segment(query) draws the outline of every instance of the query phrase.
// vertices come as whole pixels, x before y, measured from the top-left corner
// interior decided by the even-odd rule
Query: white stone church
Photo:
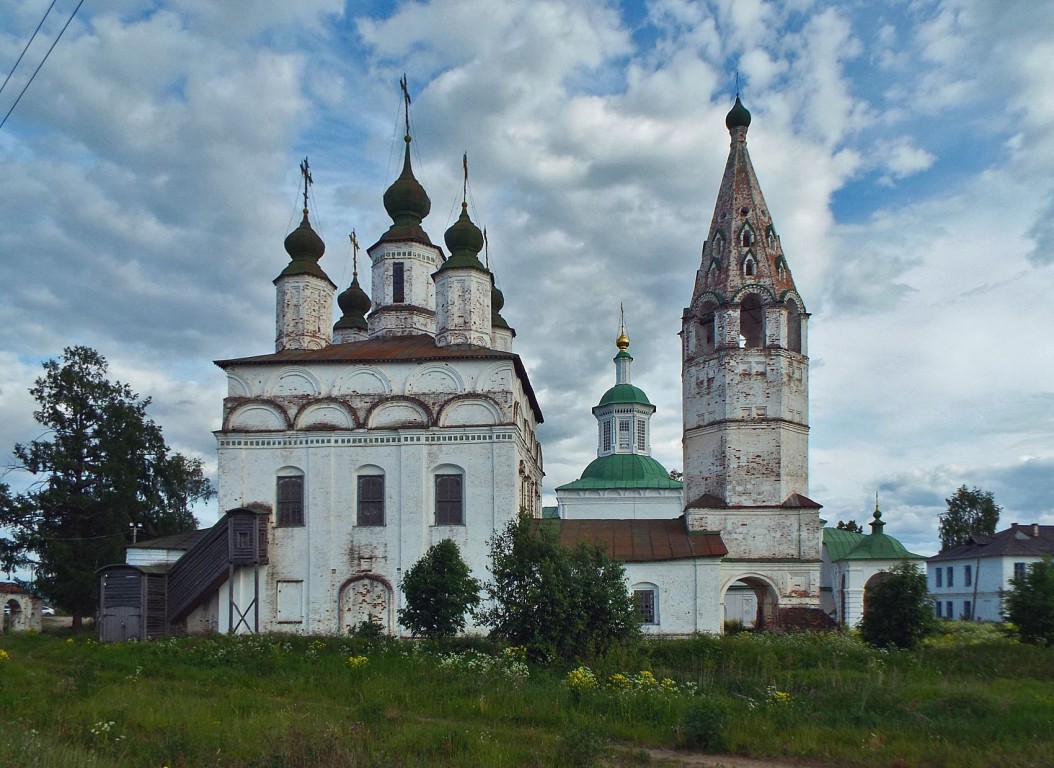
[[[192,631],[343,633],[367,620],[399,635],[400,578],[434,543],[452,538],[478,578],[487,579],[488,541],[524,508],[541,519],[542,453],[534,431],[543,418],[526,370],[513,349],[515,333],[500,315],[505,300],[479,256],[485,241],[463,204],[460,219],[445,232],[446,254],[422,228],[431,203],[412,171],[408,120],[404,167],[383,198],[393,223],[367,251],[372,268],[371,297],[354,281],[340,294],[320,264],[326,247],[309,223],[306,166],[303,221],[285,240],[289,262],[274,281],[277,295],[275,352],[217,362],[229,381],[218,445],[220,520],[213,528],[130,547],[125,563],[102,569],[100,614],[102,639],[157,636],[181,627]],[[615,383],[593,410],[598,423],[597,457],[576,481],[557,488],[558,506],[545,509],[563,542],[596,541],[623,563],[646,631],[665,634],[722,631],[726,619],[757,627],[799,623],[821,612],[821,506],[808,498],[808,397],[807,314],[747,153],[748,112],[738,99],[726,119],[731,147],[691,298],[683,316],[683,485],[650,456],[649,421],[656,408],[631,381],[629,342],[624,327],[616,342]],[[341,312],[334,326],[334,298]]]

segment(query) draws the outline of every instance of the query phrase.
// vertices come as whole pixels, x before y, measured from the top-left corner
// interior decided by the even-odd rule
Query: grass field
[[[280,636],[174,638],[150,643],[100,645],[88,636],[50,634],[0,637],[0,766],[75,768],[83,766],[223,766],[281,768],[297,766],[554,766],[633,765],[654,762],[647,749],[673,748],[786,759],[831,766],[1048,766],[1054,764],[1054,650],[1016,644],[992,628],[945,624],[947,632],[913,653],[870,650],[852,635],[738,635],[644,642],[581,666],[525,664],[515,649],[499,649],[482,640],[465,640],[441,650],[418,643]]]

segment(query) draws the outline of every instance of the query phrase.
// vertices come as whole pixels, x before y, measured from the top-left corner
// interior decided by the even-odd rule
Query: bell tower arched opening
[[[740,334],[742,338],[742,346],[749,348],[758,348],[763,346],[764,332],[764,311],[760,298],[757,294],[749,294],[743,298],[740,307]]]

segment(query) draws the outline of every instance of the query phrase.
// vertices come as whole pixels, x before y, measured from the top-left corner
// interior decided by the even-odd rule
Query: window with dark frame
[[[1013,572],[1014,578],[1019,580],[1024,578],[1026,574],[1026,562],[1015,562],[1013,565]]]
[[[947,566],[946,571],[946,579],[948,587],[954,587],[954,575],[953,566]]]
[[[943,570],[940,566],[935,569],[935,586],[940,589],[943,585]]]
[[[437,475],[435,479],[435,525],[464,525],[463,506],[463,477],[458,474],[448,474],[446,475]]]
[[[304,489],[302,476],[284,476],[277,478],[277,506],[276,527],[293,527],[304,526]]]
[[[394,303],[402,303],[405,301],[404,282],[404,262],[393,262],[393,297],[392,299]]]
[[[940,600],[936,600],[935,603],[935,614],[936,618],[942,618],[942,604]]]
[[[964,566],[964,586],[968,587],[972,586],[972,565],[968,564]]]
[[[972,601],[966,600],[963,604],[963,620],[973,620],[972,609]]]
[[[356,525],[361,526],[385,526],[384,507],[384,475],[360,475],[358,478],[357,511]]]
[[[633,598],[638,614],[638,618],[642,624],[657,624],[656,620],[655,591],[650,589],[640,589],[633,592]]]
[[[953,607],[953,601],[945,601],[946,613],[946,618],[954,618]]]

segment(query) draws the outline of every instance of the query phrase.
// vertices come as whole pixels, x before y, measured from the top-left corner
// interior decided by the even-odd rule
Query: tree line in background
[[[144,539],[195,530],[197,525],[190,506],[214,495],[201,461],[172,451],[166,444],[160,427],[146,414],[151,398],[142,398],[123,383],[110,380],[106,359],[93,349],[77,345],[65,349],[61,360],[49,360],[30,391],[38,405],[33,417],[45,429],[41,438],[13,446],[17,466],[37,478],[25,493],[12,494],[7,484],[0,484],[0,523],[8,532],[0,538],[0,566],[7,570],[28,567],[35,568],[34,590],[72,613],[74,628],[79,628],[84,616],[94,615],[98,593],[96,569],[123,560],[122,549],[136,533]]]

